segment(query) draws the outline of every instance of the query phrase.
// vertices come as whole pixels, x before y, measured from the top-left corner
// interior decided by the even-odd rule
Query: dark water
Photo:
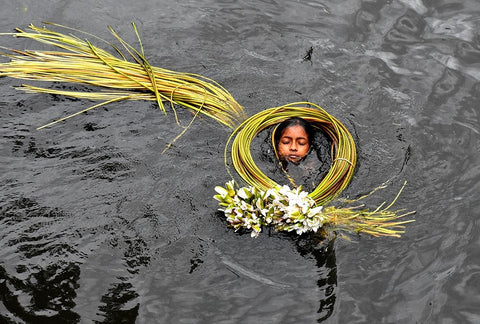
[[[23,93],[12,88],[23,81],[0,78],[1,141],[0,252],[0,322],[11,323],[480,323],[480,238],[479,234],[480,144],[480,5],[478,1],[417,0],[371,1],[101,1],[2,1],[0,31],[5,32],[45,20],[65,24],[110,39],[106,26],[111,25],[129,41],[136,41],[129,22],[137,22],[150,63],[170,69],[198,73],[214,79],[229,89],[250,115],[265,108],[302,100],[316,102],[342,121],[355,135],[360,149],[357,173],[344,195],[365,193],[389,178],[392,184],[369,201],[372,205],[393,198],[404,179],[409,183],[397,206],[418,212],[402,239],[359,237],[350,242],[338,239],[329,244],[272,233],[263,233],[257,240],[226,229],[212,197],[214,187],[228,180],[221,155],[230,131],[206,119],[196,121],[187,133],[164,155],[160,154],[166,144],[181,132],[172,116],[164,117],[151,102],[116,103],[47,130],[35,131],[36,127],[68,113],[88,107],[92,102]],[[36,43],[1,36],[0,45],[22,49],[41,48]],[[191,116],[182,112],[185,125]]]

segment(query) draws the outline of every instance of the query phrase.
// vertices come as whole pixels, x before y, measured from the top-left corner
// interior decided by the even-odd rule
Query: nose
[[[297,151],[297,145],[295,141],[292,141],[292,143],[290,147],[290,151]]]

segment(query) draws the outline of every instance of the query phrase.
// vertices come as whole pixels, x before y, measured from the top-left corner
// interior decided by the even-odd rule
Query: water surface
[[[5,323],[476,323],[480,321],[480,239],[478,230],[480,173],[480,127],[478,107],[480,100],[480,10],[477,1],[250,1],[49,1],[17,0],[2,4],[0,31],[7,32],[46,20],[68,25],[113,40],[106,27],[111,25],[130,42],[136,43],[130,22],[138,24],[147,56],[153,65],[205,75],[223,84],[246,109],[248,116],[267,108],[302,100],[314,101],[342,121],[358,140],[359,158],[357,172],[344,197],[366,193],[390,178],[392,184],[367,202],[372,206],[394,197],[404,180],[409,181],[397,207],[418,211],[402,239],[353,236],[351,242],[340,239],[328,243],[266,231],[255,240],[227,229],[212,197],[214,187],[228,181],[221,154],[231,130],[201,118],[163,155],[159,154],[181,131],[171,116],[165,117],[152,102],[115,103],[40,132],[35,128],[60,116],[88,107],[94,103],[46,95],[25,94],[13,88],[23,81],[0,78],[1,139],[0,248],[0,317]],[[37,43],[1,36],[0,45],[22,49],[43,48]],[[187,124],[191,115],[182,111],[182,123]]]

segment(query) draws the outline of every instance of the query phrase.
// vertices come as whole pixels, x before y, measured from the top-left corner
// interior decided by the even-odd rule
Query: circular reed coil
[[[326,133],[332,141],[331,153],[332,163],[328,172],[319,184],[309,195],[318,205],[322,205],[334,199],[349,183],[353,175],[357,158],[355,143],[352,136],[342,123],[319,106],[308,102],[299,102],[264,110],[250,117],[237,127],[228,140],[225,150],[225,163],[227,164],[228,149],[231,145],[230,151],[231,163],[240,177],[250,185],[263,191],[280,185],[263,173],[254,162],[251,153],[251,144],[254,138],[263,130],[292,117],[300,117]]]

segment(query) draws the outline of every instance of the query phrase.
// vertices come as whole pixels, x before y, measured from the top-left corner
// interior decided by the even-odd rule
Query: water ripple
[[[105,25],[111,25],[137,47],[129,22],[135,19],[151,64],[201,74],[221,82],[246,108],[248,115],[265,108],[301,100],[315,101],[344,122],[357,138],[359,155],[358,171],[345,194],[353,196],[370,190],[389,178],[392,186],[373,199],[384,200],[394,197],[400,183],[409,180],[397,206],[418,212],[401,239],[373,239],[362,235],[351,242],[336,240],[329,246],[317,246],[318,241],[267,233],[255,240],[227,228],[212,198],[213,187],[228,181],[222,158],[224,144],[230,132],[201,117],[165,154],[159,155],[167,143],[182,131],[171,116],[164,117],[152,103],[115,103],[40,132],[35,127],[93,104],[56,96],[24,94],[12,88],[22,82],[1,77],[0,180],[0,319],[12,323],[202,322],[303,323],[478,323],[480,266],[480,233],[478,220],[480,181],[479,63],[480,59],[478,1],[447,2],[412,0],[386,1],[182,1],[162,1],[154,5],[146,1],[108,0],[101,3],[89,0],[57,2],[47,8],[27,0],[18,5],[7,4],[1,24],[4,32],[42,18],[92,32],[112,41]],[[31,42],[1,37],[2,47],[33,48]],[[86,91],[90,89],[73,85],[43,85]],[[191,117],[187,112],[179,111],[184,121]]]

